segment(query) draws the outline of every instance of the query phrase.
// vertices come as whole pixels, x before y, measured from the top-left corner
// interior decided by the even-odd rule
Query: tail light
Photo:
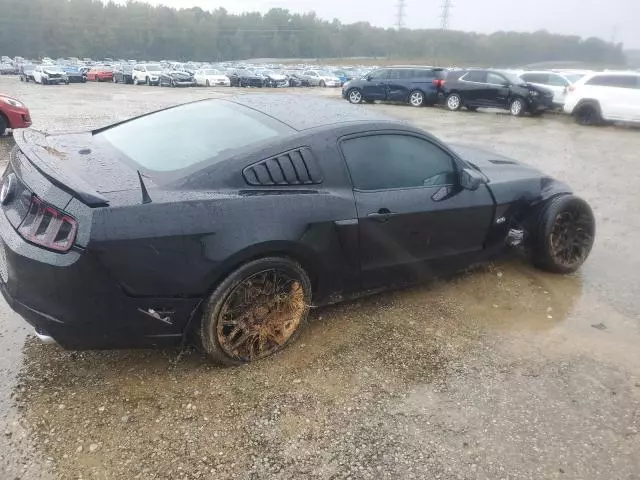
[[[445,80],[443,79],[434,79],[432,82],[435,87],[436,85],[436,88],[441,88],[444,86],[445,82]]]
[[[43,247],[61,252],[66,252],[71,248],[75,240],[77,229],[77,221],[68,215],[45,203],[33,194],[27,215],[18,228],[18,232],[25,240]]]

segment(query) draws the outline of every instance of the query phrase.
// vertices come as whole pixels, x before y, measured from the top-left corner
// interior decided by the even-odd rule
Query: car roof
[[[274,118],[298,131],[313,129],[337,123],[350,122],[391,122],[399,125],[403,123],[385,115],[371,111],[363,107],[352,105],[346,102],[291,94],[246,94],[232,97],[229,101],[242,105]]]

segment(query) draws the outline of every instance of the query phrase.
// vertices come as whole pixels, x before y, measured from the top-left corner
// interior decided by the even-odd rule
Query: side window
[[[549,85],[554,86],[564,87],[569,85],[569,82],[564,78],[559,75],[553,74],[549,74],[549,78],[548,83]]]
[[[423,139],[407,135],[389,134],[359,137],[346,140],[340,144],[349,169],[354,188],[361,190],[377,190],[445,185],[455,184],[456,180],[456,172],[453,160],[449,154],[430,142]]]
[[[487,75],[487,83],[495,85],[503,85],[508,84],[507,80],[502,76],[498,74],[492,72],[488,72]]]
[[[461,78],[462,80],[472,82],[482,83],[486,83],[487,81],[487,73],[482,71],[470,71]]]
[[[522,75],[521,74],[520,78],[525,81],[527,82],[543,84],[548,84],[548,75],[544,74],[532,73],[526,73]]]
[[[623,88],[635,89],[639,88],[638,85],[638,77],[631,75],[597,75],[585,83],[588,85],[605,86]]]
[[[403,71],[399,69],[390,69],[389,72],[388,79],[393,80],[398,80],[403,78],[402,73],[403,75]]]
[[[376,80],[386,80],[389,74],[389,70],[385,69],[381,70],[377,70],[370,74],[371,79]]]

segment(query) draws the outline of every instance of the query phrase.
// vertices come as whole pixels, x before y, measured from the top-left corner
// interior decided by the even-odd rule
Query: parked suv
[[[140,84],[155,85],[159,85],[160,76],[163,70],[161,66],[157,64],[139,64],[134,66],[132,73],[133,84],[136,85]]]
[[[568,89],[564,107],[565,112],[575,117],[577,122],[584,125],[597,125],[607,121],[640,122],[640,72],[603,72],[590,74],[577,82]]]
[[[565,74],[557,72],[545,71],[528,71],[519,74],[520,78],[531,85],[543,87],[549,89],[553,92],[553,102],[555,107],[562,107],[565,101],[565,97],[569,86],[584,76],[580,74]]]
[[[447,70],[441,68],[423,67],[393,67],[374,70],[361,79],[355,79],[348,82],[343,86],[342,96],[351,103],[372,102],[376,100],[406,102],[415,107],[420,107],[424,105],[434,105],[438,100],[439,95],[444,84]]]
[[[443,90],[441,98],[448,109],[454,111],[464,107],[473,111],[480,107],[502,108],[508,110],[515,116],[521,116],[528,112],[535,115],[553,107],[553,92],[546,88],[527,83],[516,75],[511,73],[497,70],[458,70],[449,72]]]

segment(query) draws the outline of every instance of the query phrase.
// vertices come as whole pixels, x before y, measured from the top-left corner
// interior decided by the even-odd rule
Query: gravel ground
[[[310,324],[292,347],[272,358],[240,369],[211,366],[198,352],[149,351],[69,352],[35,342],[22,320],[0,300],[0,479],[259,479],[417,478],[440,479],[640,479],[640,288],[640,255],[634,246],[640,244],[640,213],[637,199],[639,131],[628,127],[582,128],[563,117],[515,118],[493,112],[467,113],[379,104],[366,106],[409,121],[445,139],[492,148],[536,166],[571,184],[595,208],[599,236],[590,260],[577,275],[559,276],[540,273],[518,256],[475,269],[452,280],[406,289],[314,311]],[[51,131],[94,127],[183,101],[230,94],[236,89],[164,89],[105,84],[46,87],[20,84],[15,78],[0,78],[0,91],[24,100],[32,111],[35,127]],[[340,98],[336,90],[296,89],[302,103],[306,94]],[[6,157],[13,140],[0,138],[0,158]]]

